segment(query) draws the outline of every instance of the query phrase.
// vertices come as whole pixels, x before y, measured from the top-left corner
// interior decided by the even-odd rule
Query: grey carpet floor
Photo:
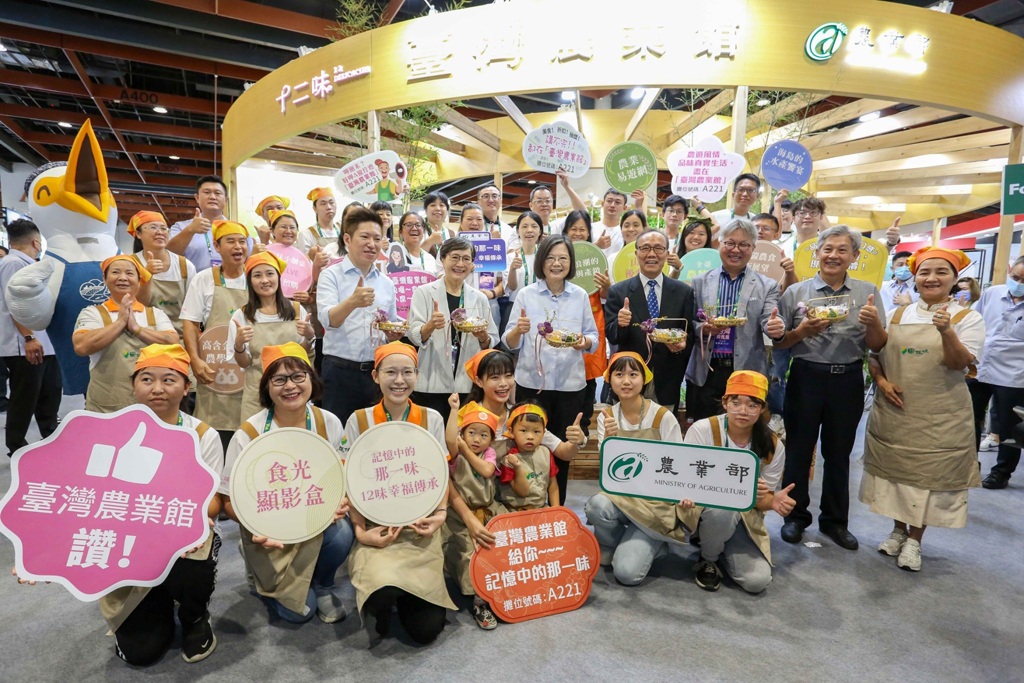
[[[18,586],[9,574],[14,552],[6,538],[0,542],[0,681],[218,681],[495,681],[521,683],[540,681],[984,681],[1024,681],[1024,546],[1020,532],[1024,506],[1024,471],[1004,491],[971,491],[969,525],[963,530],[929,529],[923,540],[923,572],[906,573],[874,549],[891,529],[891,523],[852,501],[850,528],[863,544],[857,552],[842,550],[812,528],[803,538],[822,547],[792,546],[779,540],[780,518],[768,515],[776,568],[774,581],[765,593],[751,597],[727,580],[718,593],[703,592],[692,581],[696,550],[690,547],[656,561],[648,578],[637,588],[619,586],[607,569],[600,570],[587,603],[577,611],[482,632],[466,610],[449,613],[448,624],[436,644],[414,648],[394,621],[396,636],[374,643],[355,615],[333,626],[313,620],[299,627],[271,617],[260,600],[248,594],[237,548],[238,528],[234,523],[220,523],[224,542],[211,612],[219,646],[203,663],[185,664],[175,648],[150,669],[130,668],[112,654],[113,642],[96,604],[79,602],[60,586]],[[582,516],[583,503],[597,490],[596,482],[570,482],[568,505]],[[0,492],[10,484],[10,462],[0,457]],[[339,576],[352,612],[355,598],[343,568]],[[853,463],[851,489],[855,500],[862,467]],[[65,399],[64,412],[81,405],[80,400]],[[982,455],[984,472],[992,465],[993,453]],[[821,494],[818,486],[812,486],[813,501]]]

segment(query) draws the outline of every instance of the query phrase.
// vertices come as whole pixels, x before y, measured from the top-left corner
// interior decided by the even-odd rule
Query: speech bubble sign
[[[290,299],[296,292],[307,292],[312,284],[312,264],[308,257],[300,250],[294,247],[276,243],[269,245],[266,249],[286,262],[286,267],[280,278],[280,286],[285,297]]]
[[[561,506],[498,515],[488,522],[487,529],[496,537],[492,549],[478,548],[471,560],[471,579],[476,593],[489,602],[497,616],[507,622],[519,622],[574,610],[583,605],[589,595],[600,561],[600,551],[595,535],[582,524],[576,514],[568,508]]]
[[[622,282],[637,275],[640,271],[638,259],[636,253],[636,241],[624,246],[615,257],[612,266],[612,279],[615,283]],[[670,269],[666,261],[662,272],[668,275]]]
[[[411,301],[414,290],[419,287],[437,280],[436,275],[420,271],[407,271],[388,275],[396,287],[396,308],[398,317],[403,320],[407,320],[411,305]]]
[[[489,236],[485,239],[473,239],[476,251],[474,262],[477,272],[502,273],[507,269],[507,249],[505,240],[493,238]]]
[[[574,241],[573,245],[576,263],[576,277],[570,281],[582,288],[590,295],[599,290],[594,280],[595,273],[604,273],[608,268],[607,258],[602,250],[592,243],[584,241]]]
[[[415,424],[399,421],[375,425],[358,437],[348,452],[345,469],[346,485],[350,502],[365,518],[384,526],[405,526],[429,515],[440,506],[447,493],[448,468],[446,451],[428,431]]]
[[[811,178],[813,167],[813,161],[807,148],[798,142],[791,140],[782,140],[769,145],[764,151],[761,162],[761,173],[764,178],[774,189],[798,190],[803,187]]]
[[[757,481],[761,460],[751,451],[732,448],[720,448],[619,437],[611,437],[602,442],[600,480],[601,489],[612,494],[672,502],[688,498],[698,505],[742,511],[752,508],[756,502]]]
[[[717,249],[703,248],[686,253],[681,259],[681,266],[679,279],[686,282],[692,282],[693,279],[722,265],[721,256]]]
[[[642,143],[631,141],[625,141],[614,146],[607,154],[604,164],[604,172],[605,178],[611,187],[628,194],[635,190],[647,188],[656,181],[658,168],[657,159],[652,150]]]
[[[383,201],[390,202],[404,195],[407,185],[408,169],[396,152],[388,150],[365,155],[348,163],[339,170],[335,176],[335,186],[345,195],[364,202]]]
[[[255,534],[288,544],[300,543],[322,532],[330,525],[344,495],[345,485],[342,462],[339,453],[322,437],[307,429],[281,428],[262,434],[248,444],[236,459],[228,481],[232,505],[240,523]]]
[[[848,271],[850,277],[872,283],[880,288],[884,280],[888,259],[888,254],[884,245],[876,240],[866,237],[862,237],[862,244],[858,259],[849,266]],[[794,271],[800,281],[812,279],[819,271],[819,265],[816,253],[816,239],[811,239],[802,243],[796,248],[794,256]]]
[[[215,374],[214,382],[205,386],[212,392],[226,395],[241,392],[244,388],[244,370],[235,362],[233,350],[227,344],[229,325],[219,325],[207,329],[199,338],[200,353],[203,359],[211,368]]]
[[[219,483],[219,477],[202,459],[196,431],[162,422],[148,407],[136,405],[108,414],[73,410],[51,436],[18,450],[11,461],[11,486],[0,503],[0,530],[15,545],[15,566],[20,578],[59,582],[81,601],[92,601],[122,586],[156,586],[163,582],[180,553],[203,544],[210,532],[206,511]]]
[[[781,263],[786,257],[781,248],[777,245],[770,241],[758,240],[748,265],[756,272],[778,282],[785,278],[785,271],[782,267]]]
[[[582,133],[570,123],[563,121],[555,121],[536,128],[524,137],[522,148],[523,159],[529,167],[539,171],[553,173],[564,169],[572,179],[581,177],[590,169],[591,155],[589,145]]]
[[[670,154],[667,161],[669,170],[672,175],[672,193],[685,197],[696,197],[705,202],[714,202],[723,198],[728,191],[729,185],[745,168],[745,158],[737,153],[727,151],[719,138],[713,136],[704,139],[691,149],[679,149]]]

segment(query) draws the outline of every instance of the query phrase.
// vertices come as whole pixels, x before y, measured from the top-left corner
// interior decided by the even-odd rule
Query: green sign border
[[[628,194],[637,189],[645,190],[653,184],[657,182],[658,174],[657,176],[658,162],[657,157],[651,149],[641,142],[629,140],[617,144],[610,149],[606,155],[603,168],[603,172],[605,179],[611,187],[617,190]],[[643,149],[648,158],[654,171],[650,181],[643,185],[628,190],[624,189],[627,185],[618,186],[618,178],[613,178],[614,173],[610,171],[610,166],[612,162],[616,160],[616,151],[622,148],[632,149],[633,145]]]
[[[601,273],[609,269],[607,257],[603,251],[591,242],[581,241],[573,242],[574,256],[578,264],[580,257],[578,253],[580,245],[585,245],[596,250],[604,261],[604,267],[599,269]],[[584,289],[589,296],[598,291],[597,285],[593,282],[593,276],[590,276],[588,284],[585,286],[579,282],[576,282],[577,279],[585,279],[586,275],[577,274],[577,276],[569,281]]]

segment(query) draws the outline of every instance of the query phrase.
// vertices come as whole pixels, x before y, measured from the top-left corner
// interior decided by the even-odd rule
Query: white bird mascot
[[[88,118],[75,138],[67,163],[55,162],[40,167],[25,182],[30,215],[47,241],[47,251],[40,261],[22,269],[10,280],[5,296],[12,315],[19,323],[33,330],[45,330],[53,344],[62,374],[63,392],[67,395],[84,394],[89,382],[89,358],[76,355],[72,343],[73,328],[80,312],[85,307],[103,303],[109,296],[102,274],[101,261],[120,252],[114,238],[118,216],[98,140]]]

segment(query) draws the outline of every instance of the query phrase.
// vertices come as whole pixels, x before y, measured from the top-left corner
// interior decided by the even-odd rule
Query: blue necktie
[[[660,313],[655,289],[656,283],[654,280],[649,280],[648,283],[650,289],[647,298],[647,302],[651,319],[652,318],[659,318]]]

